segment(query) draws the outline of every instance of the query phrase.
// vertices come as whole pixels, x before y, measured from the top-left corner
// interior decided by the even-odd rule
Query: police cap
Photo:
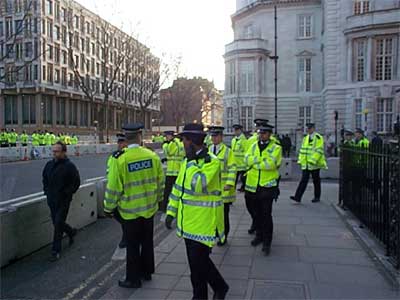
[[[258,127],[258,132],[260,133],[271,132],[271,134],[274,128],[274,126],[267,124],[263,124]]]
[[[176,133],[173,131],[164,131],[164,135],[166,136],[171,135],[172,136]]]
[[[315,123],[312,123],[310,122],[306,124],[306,126],[308,129],[315,128]]]
[[[211,126],[207,129],[209,129],[209,132],[211,136],[216,136],[222,134],[223,134],[223,132],[225,128],[221,126]]]
[[[145,126],[141,123],[129,123],[131,124],[126,124],[121,128],[127,133],[137,133],[141,131],[144,127]]]
[[[257,128],[261,126],[265,125],[269,123],[269,120],[265,119],[256,119],[255,118],[254,123]]]
[[[364,134],[364,130],[363,130],[360,128],[356,128],[355,132],[358,133],[362,134],[363,136]]]
[[[206,136],[207,134],[204,130],[204,126],[201,124],[195,123],[191,123],[185,125],[182,132],[179,134],[182,136]]]
[[[232,124],[232,128],[237,129],[243,129],[243,126],[239,124],[234,124],[233,126]]]

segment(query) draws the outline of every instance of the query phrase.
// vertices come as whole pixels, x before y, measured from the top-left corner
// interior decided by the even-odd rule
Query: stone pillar
[[[352,82],[353,80],[353,43],[351,38],[348,38],[347,41],[347,80],[345,81],[349,82]]]
[[[80,124],[81,118],[81,106],[83,102],[83,100],[78,100],[77,103],[77,127],[81,127],[81,122]]]
[[[366,81],[370,81],[373,78],[372,71],[373,56],[373,40],[372,36],[368,36],[367,39],[366,59],[366,74],[365,79]]]
[[[70,125],[70,106],[71,96],[68,98],[66,98],[65,105],[65,126],[67,129]]]
[[[52,100],[52,131],[56,131],[54,130],[57,126],[57,99],[56,95],[52,95],[54,96],[51,96]]]
[[[22,103],[24,99],[24,95],[23,94],[19,94],[16,96],[17,106],[17,116],[18,120],[17,125],[18,131],[20,131],[22,130],[23,122],[23,108],[22,110],[23,103]]]
[[[39,93],[35,95],[36,99],[36,116],[37,128],[43,128],[43,105],[45,104],[42,104],[42,95],[43,94]]]

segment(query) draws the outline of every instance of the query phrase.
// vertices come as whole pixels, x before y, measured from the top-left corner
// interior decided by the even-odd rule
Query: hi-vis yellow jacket
[[[178,176],[179,171],[183,160],[185,155],[185,153],[184,148],[182,143],[179,139],[175,138],[169,142],[165,142],[163,145],[163,151],[165,156],[167,160],[167,165],[166,176]]]
[[[280,177],[279,170],[281,164],[282,158],[282,147],[274,142],[275,141],[270,140],[266,148],[261,152],[258,143],[253,143],[251,147],[247,151],[245,159],[248,170],[247,175],[245,190],[249,192],[255,193],[258,187],[264,187],[268,188],[277,186],[279,177]]]
[[[149,218],[155,215],[158,209],[158,202],[162,200],[164,187],[164,176],[160,159],[157,154],[140,146],[133,148],[128,148],[123,151],[119,151],[117,156],[109,160],[108,165],[107,185],[104,203],[104,210],[107,212],[112,212],[117,208],[123,219],[128,220],[135,219],[140,217]]]
[[[236,160],[236,165],[237,171],[244,171],[246,170],[246,166],[244,160],[247,148],[247,140],[244,134],[242,133],[241,135],[237,137],[233,137],[232,141],[231,142],[231,148],[233,152],[235,160]]]
[[[313,138],[314,139],[310,140],[310,135],[306,135],[303,140],[298,159],[298,162],[301,166],[302,170],[308,170],[327,169],[327,165],[324,152],[324,141],[323,137],[319,134],[315,133]]]
[[[222,199],[224,203],[233,203],[236,199],[236,191],[235,187],[236,177],[236,165],[234,156],[232,150],[221,142],[219,152],[215,154],[219,160],[221,165],[222,187]],[[209,153],[213,154],[214,145],[209,146]],[[232,186],[228,191],[224,190],[224,186]]]
[[[211,247],[219,240],[224,242],[224,216],[223,201],[221,197],[221,173],[220,162],[216,156],[209,154],[202,158],[189,161],[185,159],[182,165],[177,179],[169,199],[167,214],[176,218],[177,228],[177,235],[184,238],[197,241]]]

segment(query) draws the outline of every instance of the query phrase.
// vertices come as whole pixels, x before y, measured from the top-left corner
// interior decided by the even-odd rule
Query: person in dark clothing
[[[371,141],[371,148],[374,149],[380,149],[383,145],[383,141],[381,137],[380,137],[376,131],[374,131],[373,133],[372,131],[373,137]]]
[[[292,142],[289,136],[286,133],[285,140],[285,155],[288,159],[290,156],[292,146]]]
[[[51,217],[54,227],[54,233],[52,249],[51,261],[57,261],[60,257],[62,238],[65,231],[69,238],[69,244],[72,245],[74,241],[73,239],[77,232],[78,231],[66,223],[66,221],[72,196],[78,189],[80,185],[80,178],[78,170],[72,162],[67,158],[66,154],[67,148],[65,144],[61,142],[57,142],[53,147],[53,159],[46,164],[42,174],[43,188],[44,192],[47,197],[47,202],[51,213]]]

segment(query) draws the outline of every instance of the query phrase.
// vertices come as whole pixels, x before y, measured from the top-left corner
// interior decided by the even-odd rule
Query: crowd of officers
[[[7,147],[16,147],[18,142],[22,146],[28,146],[30,142],[32,146],[52,146],[57,142],[61,142],[67,145],[75,145],[79,143],[78,137],[74,134],[60,133],[56,135],[52,132],[45,130],[40,130],[34,131],[30,136],[25,130],[18,134],[14,129],[10,129],[3,128],[0,133],[0,147],[4,148]]]
[[[162,211],[166,227],[171,230],[175,222],[177,235],[184,239],[186,248],[194,299],[208,299],[207,285],[211,286],[214,292],[214,299],[224,299],[228,291],[229,287],[210,258],[211,249],[215,245],[223,247],[228,241],[230,229],[229,218],[230,207],[236,200],[236,192],[244,192],[247,211],[253,221],[247,233],[256,235],[251,242],[252,246],[262,245],[262,251],[266,256],[270,255],[273,232],[272,205],[280,196],[279,183],[281,177],[279,171],[282,161],[282,147],[279,140],[273,134],[273,128],[267,120],[257,119],[255,123],[256,131],[247,139],[240,124],[233,125],[235,135],[229,147],[223,142],[224,128],[219,126],[210,126],[207,133],[201,124],[186,124],[181,133],[177,135],[172,131],[165,132],[163,139],[163,151],[165,157],[161,160],[156,153],[142,146],[142,124],[131,124],[123,127],[124,133],[117,136],[119,148],[109,159],[107,165],[107,185],[104,203],[104,209],[107,216],[116,218],[122,225],[123,237],[119,247],[127,247],[126,279],[119,281],[119,286],[127,288],[140,288],[142,281],[151,280],[155,269],[153,239],[154,216],[158,210]],[[296,202],[300,202],[311,174],[314,184],[314,194],[313,204],[319,202],[321,195],[320,170],[327,167],[324,151],[324,137],[315,131],[315,125],[311,123],[307,125],[307,134],[303,140],[298,160],[304,173],[295,195],[290,198]],[[359,138],[357,129],[355,144],[366,143],[365,138]],[[166,175],[161,166],[166,163]]]

